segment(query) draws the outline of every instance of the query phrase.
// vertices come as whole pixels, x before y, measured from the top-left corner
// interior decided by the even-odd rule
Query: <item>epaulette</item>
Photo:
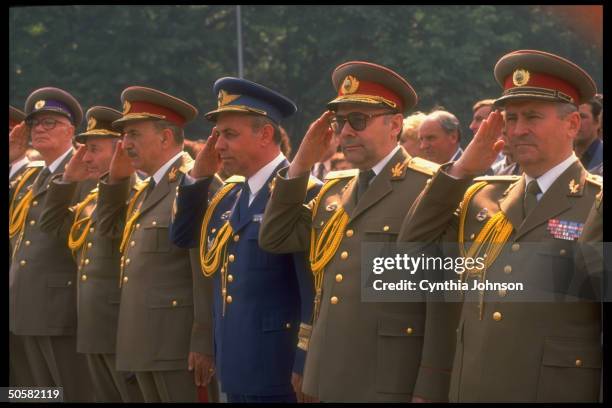
[[[603,183],[603,179],[601,176],[587,172],[586,179],[589,182],[599,187],[602,187]]]
[[[233,175],[228,178],[224,180],[224,184],[235,183],[242,183],[246,181],[246,178],[243,176],[237,175]]]
[[[324,176],[324,180],[329,180],[343,178],[351,178],[359,175],[359,170],[357,169],[347,169],[345,170],[331,171],[327,173],[325,177]]]
[[[28,168],[39,167],[43,167],[45,166],[45,162],[41,160],[37,160],[39,161],[33,161],[29,162],[26,166]]]
[[[491,182],[514,182],[520,179],[522,177],[518,175],[493,175],[491,176],[481,176],[474,178],[474,182],[482,181]]]
[[[440,165],[431,161],[417,157],[410,158],[407,164],[407,167],[418,172],[423,173],[427,175],[432,176],[439,170]]]

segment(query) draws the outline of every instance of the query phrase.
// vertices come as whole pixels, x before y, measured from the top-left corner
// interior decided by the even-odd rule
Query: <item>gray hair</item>
[[[428,114],[426,120],[433,120],[437,121],[443,130],[447,133],[452,133],[456,131],[458,136],[458,143],[461,139],[461,132],[460,123],[456,116],[451,113],[447,111],[440,110],[436,110]]]

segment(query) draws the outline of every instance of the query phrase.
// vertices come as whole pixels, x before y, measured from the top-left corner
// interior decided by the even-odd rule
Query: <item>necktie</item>
[[[151,178],[146,188],[144,195],[143,202],[144,202],[154,189],[156,185],[155,181],[151,176]]]
[[[375,177],[375,172],[371,169],[365,171],[359,171],[357,190],[357,203],[365,193],[369,186],[371,180]]]
[[[526,188],[524,199],[524,213],[525,219],[536,206],[538,202],[537,199],[537,194],[542,193],[536,180],[534,179],[529,182]]]

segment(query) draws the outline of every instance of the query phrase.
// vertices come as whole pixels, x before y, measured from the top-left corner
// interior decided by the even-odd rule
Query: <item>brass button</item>
[[[354,234],[354,233],[353,229],[348,229],[346,232],[346,236],[348,237],[352,237]]]
[[[339,300],[338,297],[334,296],[332,296],[330,300],[331,304],[335,304],[334,305],[338,303]]]
[[[26,246],[30,246],[31,242],[32,241],[26,240],[25,243]]]
[[[431,183],[432,179],[430,178],[426,180],[426,184],[427,184]]]
[[[231,295],[227,295],[226,299],[227,303],[232,303],[233,300]]]
[[[321,221],[320,224],[320,226],[323,226],[325,223],[325,221]]]
[[[504,273],[509,274],[512,272],[512,268],[511,265],[506,265],[504,268]]]
[[[216,228],[212,228],[211,230],[211,234],[212,232],[213,234],[216,232]]]
[[[72,285],[72,281],[68,281],[67,284],[67,286],[71,286]]]
[[[38,201],[34,200],[32,203],[32,207],[33,205],[34,207],[38,205]]]
[[[500,289],[498,292],[499,296],[501,297],[505,297],[507,294],[507,290],[505,289]]]
[[[126,266],[128,263],[129,265],[131,261],[130,258],[127,258],[125,261]]]
[[[341,254],[341,256],[340,256],[342,260],[346,260],[348,257],[348,253],[347,251],[343,251]]]
[[[232,254],[230,254],[228,258],[229,262],[234,262],[235,260],[235,256]]]
[[[87,279],[87,274],[86,276],[85,274],[81,276],[81,280],[84,281],[88,280]]]
[[[409,327],[407,328],[406,329],[406,334],[411,335],[413,332],[413,328]]]
[[[136,226],[137,229],[141,228],[140,227],[140,223],[137,223]]]
[[[384,225],[386,226],[383,226],[383,231],[385,232],[389,231],[390,227],[388,225]]]
[[[499,312],[494,312],[493,315],[493,320],[497,321],[501,321],[502,319],[502,314]]]
[[[566,255],[566,251],[565,249],[561,249],[559,253],[560,253],[561,256]]]
[[[90,261],[89,259],[85,259],[84,264],[87,265],[91,262]]]
[[[335,277],[336,282],[338,282],[338,283],[342,282],[343,279],[343,275],[341,274],[337,274]]]
[[[126,276],[124,277],[123,278],[123,282],[126,283],[128,282],[128,277]]]
[[[135,245],[135,241],[131,241],[130,244],[131,247],[134,247]]]
[[[576,367],[582,367],[583,363],[582,360],[578,359],[576,359],[575,364]]]
[[[157,224],[157,222],[156,221],[152,221],[152,226],[156,226]]]
[[[21,260],[20,263],[21,266],[25,266],[27,262],[25,261],[27,260]]]
[[[470,240],[473,240],[475,238],[475,234],[473,232],[470,236]]]
[[[91,227],[89,230],[90,233],[93,233],[94,231],[94,227]]]
[[[30,220],[29,224],[32,226],[34,226],[36,223],[36,221],[34,220]]]
[[[512,243],[511,249],[513,252],[517,252],[520,248],[520,244],[518,243],[514,243],[513,245]]]
[[[179,303],[175,300],[172,300],[171,305],[172,303],[172,307],[176,307],[178,304]]]
[[[93,246],[92,242],[88,242],[87,247],[89,249]]]
[[[233,242],[238,242],[240,238],[239,235],[235,235],[233,239],[235,241]]]
[[[285,328],[290,329],[291,328],[291,324],[289,322],[285,324]]]
[[[233,283],[234,279],[233,275],[229,274],[227,277],[227,281],[231,283],[232,281]]]

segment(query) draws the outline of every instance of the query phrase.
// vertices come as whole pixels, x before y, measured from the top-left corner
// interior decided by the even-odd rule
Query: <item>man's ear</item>
[[[567,128],[569,136],[573,139],[577,136],[581,126],[581,118],[579,112],[572,112],[567,115],[564,119],[567,124]]]
[[[270,144],[274,143],[274,136],[275,130],[273,126],[269,124],[266,124],[262,127],[261,132],[260,145],[263,147],[267,146]]]

